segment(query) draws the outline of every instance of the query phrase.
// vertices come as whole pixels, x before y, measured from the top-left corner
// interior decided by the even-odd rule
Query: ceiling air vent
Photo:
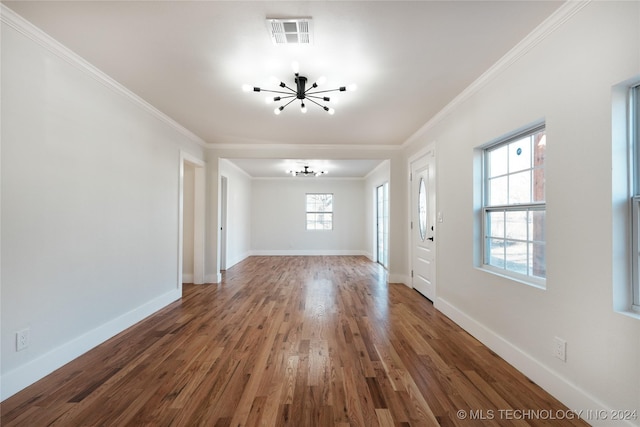
[[[312,44],[312,30],[311,32],[312,23],[311,18],[269,18],[267,21],[267,25],[270,37],[275,45],[292,44]]]

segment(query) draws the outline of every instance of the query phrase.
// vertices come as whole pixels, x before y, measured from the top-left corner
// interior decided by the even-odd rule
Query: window
[[[376,188],[376,228],[377,250],[377,262],[386,267],[388,267],[388,241],[389,227],[388,223],[389,218],[388,187],[388,182],[381,185]]]
[[[333,194],[306,194],[306,230],[333,230]]]
[[[483,156],[483,205],[482,209],[484,238],[483,245],[483,268],[537,285],[543,285],[546,278],[545,201],[545,168],[546,134],[544,124],[502,140],[484,149]]]
[[[633,163],[632,168],[633,172],[632,199],[631,197],[632,209],[632,244],[633,287],[633,305],[635,309],[640,311],[640,85],[636,85],[630,89],[629,130]]]
[[[426,238],[427,226],[427,194],[425,182],[421,176],[419,184],[418,207],[418,212],[419,232],[421,240],[424,242]]]

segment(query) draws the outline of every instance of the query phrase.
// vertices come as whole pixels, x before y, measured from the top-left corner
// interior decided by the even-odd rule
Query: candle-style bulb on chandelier
[[[280,81],[278,85],[280,89],[266,89],[245,84],[241,88],[246,92],[264,92],[276,94],[278,96],[269,96],[266,100],[267,103],[278,102],[283,102],[283,104],[278,106],[274,109],[274,113],[278,115],[288,106],[296,100],[300,100],[300,108],[302,113],[307,113],[307,106],[306,101],[316,105],[331,115],[336,111],[325,104],[332,100],[327,94],[331,92],[336,92],[353,91],[357,89],[357,85],[341,86],[335,89],[317,90],[320,86],[326,82],[326,78],[322,77],[307,87],[308,80],[307,77],[300,75],[298,71],[300,69],[296,61],[293,65],[295,89],[290,87],[285,83]]]

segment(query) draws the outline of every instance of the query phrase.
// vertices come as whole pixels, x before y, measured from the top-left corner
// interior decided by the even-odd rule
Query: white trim
[[[434,307],[448,317],[458,325],[529,378],[563,403],[572,411],[586,411],[590,410],[596,412],[603,409],[609,415],[614,408],[610,408],[593,396],[565,378],[548,366],[542,363],[498,334],[477,321],[447,301],[441,298],[435,298]],[[611,426],[611,419],[600,421],[589,419],[589,423],[594,426]],[[633,426],[632,421],[618,421],[621,426]]]
[[[253,155],[256,150],[263,150],[267,151],[276,150],[321,150],[344,151],[401,151],[403,146],[399,145],[343,144],[297,144],[275,143],[267,141],[261,142],[257,142],[254,140],[245,140],[241,138],[233,138],[237,141],[229,143],[207,143],[205,148],[223,150],[227,149],[237,151],[250,151]],[[242,157],[240,156],[232,156],[235,157]]]
[[[640,111],[636,111],[636,109],[640,110],[640,83],[632,86],[628,89],[628,111],[629,157],[629,169],[632,173],[629,173],[631,194],[631,227],[632,235],[631,240],[632,244],[631,257],[632,274],[631,297],[631,312],[636,314],[640,312],[640,266],[639,258],[640,238],[640,121],[638,118]]]
[[[181,150],[180,149],[181,160],[192,164],[195,166],[204,168],[206,165],[205,161],[193,155],[188,152]]]
[[[251,256],[367,256],[367,251],[361,250],[299,250],[294,249],[290,250],[252,250],[250,253]]]
[[[431,155],[431,157],[435,157],[436,141],[432,141],[420,150],[409,157],[408,160],[409,171],[411,170],[410,167],[413,162],[419,159],[428,155]]]
[[[220,161],[227,165],[232,169],[233,169],[250,179],[251,179],[255,178],[252,176],[233,162],[233,161],[228,158],[220,157]],[[220,164],[220,167],[224,166]]]
[[[389,273],[388,278],[388,282],[391,283],[397,283],[402,284],[412,289],[411,284],[411,278],[409,275],[403,274],[399,274]]]
[[[181,293],[182,289],[182,283],[193,283],[195,278],[197,282],[205,282],[204,273],[204,255],[205,249],[204,245],[205,197],[205,162],[187,152],[180,150],[179,161],[178,214],[178,243],[177,278],[177,288]],[[183,272],[184,240],[183,230],[184,216],[184,169],[185,163],[189,163],[195,167],[194,200],[194,210],[196,215],[198,215],[198,219],[194,218],[194,227],[198,227],[194,232],[194,236],[199,236],[199,239],[194,237],[194,274],[189,274],[185,275]],[[191,280],[186,280],[184,276],[191,276]]]
[[[373,175],[379,172],[380,170],[385,169],[390,172],[390,159],[384,159],[372,170],[365,175],[363,179],[367,180]],[[388,182],[388,177],[387,179],[386,177],[384,182]]]
[[[373,253],[369,251],[363,251],[362,254],[363,255],[369,259],[369,260],[373,262],[377,262],[374,257]]]
[[[227,270],[237,264],[243,261],[247,258],[251,256],[251,252],[245,252],[245,253],[238,257],[233,258],[229,260],[227,260],[227,266],[226,268]]]
[[[551,15],[501,58],[479,77],[414,133],[401,145],[403,149],[419,141],[424,134],[443,120],[453,111],[484,87],[545,39],[588,4],[592,0],[568,0],[563,4]]]
[[[194,278],[193,274],[189,273],[183,273],[182,276],[182,283],[193,283],[194,281],[193,276]]]
[[[0,379],[1,389],[0,400],[4,400],[23,389],[41,379],[55,370],[111,338],[182,297],[178,290],[173,290],[165,294],[155,298],[132,310],[60,346],[17,368],[2,375]]]
[[[3,4],[0,4],[0,21],[6,24],[28,38],[82,72],[93,78],[100,83],[119,94],[161,121],[165,123],[181,134],[202,147],[206,147],[206,142],[196,135],[128,89],[72,51]]]
[[[217,284],[221,283],[222,279],[222,274],[218,272],[219,273],[209,274],[205,276],[205,283],[210,284]]]

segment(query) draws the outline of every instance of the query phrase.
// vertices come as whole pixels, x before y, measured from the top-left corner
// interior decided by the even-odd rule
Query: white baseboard
[[[360,250],[302,250],[293,249],[289,250],[253,250],[251,253],[252,256],[367,256],[367,252]]]
[[[182,283],[194,283],[193,274],[189,273],[183,273],[182,276]]]
[[[389,275],[388,282],[391,283],[400,283],[405,285],[406,286],[411,288],[411,277],[407,275],[401,274],[396,274],[390,273]]]
[[[373,262],[377,262],[377,260],[375,258],[373,253],[368,251],[365,251],[361,254],[365,256],[369,259],[369,260]]]
[[[601,420],[589,419],[589,410],[592,414],[602,411],[607,414],[611,414],[612,408],[609,408],[597,399],[541,362],[508,341],[442,298],[436,298],[434,307],[440,311],[465,330],[553,396],[559,400],[571,410],[579,414],[589,423],[593,426],[611,426],[611,419]],[[631,427],[635,425],[632,422],[617,421],[615,425]]]
[[[4,400],[37,381],[69,362],[159,310],[182,297],[181,292],[177,289],[158,297],[68,342],[13,370],[6,373],[0,377],[0,401]]]
[[[212,274],[209,274],[205,276],[205,283],[210,283],[217,284],[221,282],[222,280],[222,276],[220,272]]]
[[[238,263],[244,260],[250,256],[251,256],[251,252],[246,252],[238,257],[227,259],[227,262],[226,269],[228,269],[232,267]]]

